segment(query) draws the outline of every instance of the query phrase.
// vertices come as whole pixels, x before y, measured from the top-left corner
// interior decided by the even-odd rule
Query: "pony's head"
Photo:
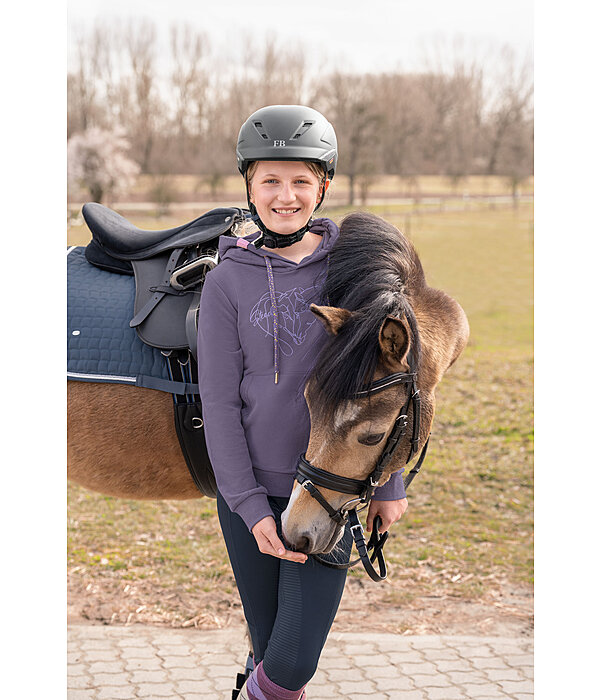
[[[332,252],[329,271],[323,294],[329,304],[310,307],[324,325],[329,337],[306,384],[305,395],[311,419],[311,432],[305,458],[316,467],[339,476],[363,480],[371,474],[385,446],[401,407],[408,402],[410,386],[405,383],[394,384],[385,390],[361,395],[363,388],[390,374],[414,372],[421,399],[421,416],[418,432],[421,446],[427,441],[434,413],[434,389],[448,363],[436,369],[435,365],[445,361],[441,354],[437,360],[430,344],[422,345],[422,331],[413,307],[413,300],[427,290],[422,268],[413,247],[397,229],[376,216],[361,213],[348,216],[341,225],[340,237]],[[326,553],[332,551],[344,530],[308,492],[296,483],[282,520],[284,537],[296,549],[309,553]],[[395,471],[406,465],[411,452],[410,440],[414,416],[410,409],[406,434],[399,444],[379,481],[382,486]],[[323,487],[318,487],[324,497],[336,511],[350,500],[350,495]],[[441,333],[436,342],[444,343]]]

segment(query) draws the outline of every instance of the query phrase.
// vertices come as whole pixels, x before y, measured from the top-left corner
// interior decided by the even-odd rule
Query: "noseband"
[[[368,506],[385,469],[406,432],[408,423],[408,411],[412,407],[413,420],[409,454],[407,463],[416,455],[419,449],[420,407],[420,395],[416,383],[416,372],[402,372],[389,375],[373,382],[353,395],[352,399],[365,398],[398,384],[408,384],[408,396],[398,415],[382,452],[373,470],[366,479],[360,480],[340,476],[316,467],[307,460],[305,454],[300,457],[295,478],[310,495],[316,499],[338,525],[344,525],[349,521],[351,530],[360,558],[347,564],[336,564],[323,559],[317,555],[312,555],[322,564],[338,569],[349,568],[361,561],[370,577],[375,581],[383,581],[387,575],[386,564],[383,555],[383,548],[389,533],[379,534],[380,517],[376,516],[369,542],[365,544],[364,531],[357,514],[357,508],[361,510]],[[337,510],[332,507],[318,490],[317,486],[354,496]],[[406,489],[419,471],[426,455],[429,437],[417,462],[403,481]],[[372,566],[376,557],[378,562],[379,572]],[[369,558],[369,550],[373,550]]]

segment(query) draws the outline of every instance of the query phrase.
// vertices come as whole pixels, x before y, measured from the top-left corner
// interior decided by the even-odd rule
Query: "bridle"
[[[338,525],[345,525],[348,521],[360,558],[346,564],[337,564],[324,559],[318,555],[313,555],[321,564],[339,569],[349,568],[361,561],[370,577],[375,581],[383,581],[388,574],[383,553],[383,548],[389,533],[379,534],[380,517],[376,516],[369,542],[365,543],[364,531],[357,514],[357,509],[361,510],[368,506],[381,477],[407,430],[409,409],[412,408],[412,435],[410,439],[410,450],[406,464],[416,455],[419,449],[420,409],[420,394],[416,384],[417,372],[399,372],[381,378],[356,392],[351,398],[356,399],[370,396],[398,384],[408,384],[408,396],[397,417],[381,454],[374,468],[368,477],[362,480],[340,476],[316,467],[309,462],[304,454],[300,457],[295,478],[310,495],[316,499]],[[332,507],[318,490],[317,486],[355,496],[336,510]],[[429,442],[428,437],[417,462],[403,481],[406,489],[419,471],[424,460]],[[379,571],[374,568],[373,563],[377,559]],[[369,550],[373,550],[369,558]]]

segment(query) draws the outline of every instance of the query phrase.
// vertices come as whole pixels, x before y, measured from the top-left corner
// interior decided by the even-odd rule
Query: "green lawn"
[[[365,581],[372,605],[397,605],[419,595],[449,596],[472,601],[487,600],[504,586],[532,587],[533,564],[533,206],[524,204],[518,209],[481,207],[461,212],[415,212],[391,206],[372,208],[410,235],[420,255],[430,284],[443,289],[459,301],[470,319],[471,337],[468,347],[437,389],[437,413],[427,460],[409,492],[409,511],[393,529],[386,550],[390,568],[389,582],[382,586],[372,584],[361,570],[352,571],[350,583]],[[139,502],[114,499],[69,484],[68,555],[72,600],[81,600],[87,590],[86,616],[104,619],[111,617],[100,610],[102,600],[115,600],[112,621],[132,619],[181,624],[192,619],[209,626],[218,625],[237,604],[235,587],[219,532],[215,502],[207,499],[185,502]],[[162,228],[182,222],[159,221],[140,217],[133,220],[141,227]],[[87,230],[77,226],[69,231],[69,243],[82,244],[88,239]],[[329,210],[329,215],[338,221],[343,210]]]

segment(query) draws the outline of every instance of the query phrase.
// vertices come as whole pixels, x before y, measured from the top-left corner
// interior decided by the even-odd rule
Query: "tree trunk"
[[[349,181],[349,203],[348,201],[349,206],[353,206],[354,204],[355,177],[356,179],[355,173],[348,175]]]
[[[93,202],[101,203],[103,198],[104,192],[102,186],[97,183],[92,184],[94,185],[90,185],[89,189],[91,197]]]

